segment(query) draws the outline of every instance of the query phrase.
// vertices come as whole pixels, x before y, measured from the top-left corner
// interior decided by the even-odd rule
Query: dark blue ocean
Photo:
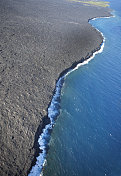
[[[121,176],[121,0],[112,0],[110,3],[111,7],[114,11],[115,18],[105,19],[97,19],[90,22],[93,26],[100,30],[104,35],[106,39],[104,49],[102,53],[95,56],[96,57],[87,64],[72,72],[66,77],[63,87],[61,91],[61,107],[60,114],[57,120],[52,132],[51,137],[49,144],[49,150],[47,156],[47,161],[46,165],[44,169],[44,176]]]
[[[37,164],[30,175],[31,176],[39,175],[42,168],[41,166],[46,158],[46,162],[43,174],[45,176],[121,176],[121,0],[111,0],[110,5],[114,12],[115,18],[104,18],[93,20],[90,23],[95,27],[102,32],[105,37],[105,46],[103,51],[101,54],[97,54],[89,63],[72,72],[66,77],[60,93],[60,88],[59,84],[64,80],[60,80],[57,86],[56,94],[48,110],[48,114],[50,115],[51,123],[49,127],[47,125],[43,133],[40,137],[40,142],[43,153],[38,158]],[[50,137],[50,131],[54,123],[53,117],[58,114],[57,107],[58,109],[58,101],[61,97],[60,110],[60,115],[58,116]],[[46,143],[50,138],[48,153],[46,157]]]

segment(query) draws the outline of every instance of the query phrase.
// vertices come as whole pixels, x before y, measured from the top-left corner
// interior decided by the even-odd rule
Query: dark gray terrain
[[[94,29],[88,22],[88,19],[101,16],[109,16],[109,9],[93,6],[84,6],[80,3],[72,2],[61,0],[0,0],[0,176],[25,176],[28,172],[35,160],[38,150],[37,140],[44,124],[48,123],[47,114],[47,109],[52,97],[56,82],[61,72],[70,67],[76,61],[80,61],[82,57],[85,58],[89,56],[95,49],[99,49],[102,39],[101,34]]]

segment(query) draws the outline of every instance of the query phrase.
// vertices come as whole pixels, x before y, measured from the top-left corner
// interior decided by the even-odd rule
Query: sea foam
[[[103,38],[103,42],[100,46],[100,49],[98,51],[94,52],[92,56],[87,60],[84,61],[84,62],[77,64],[77,66],[75,68],[71,69],[61,77],[58,80],[56,84],[55,92],[52,99],[51,103],[48,109],[48,116],[50,119],[50,124],[46,125],[41,134],[39,137],[38,142],[40,147],[41,152],[37,158],[36,159],[36,165],[32,167],[32,168],[28,176],[43,176],[43,169],[47,161],[46,160],[47,150],[49,143],[51,132],[53,127],[55,123],[55,121],[60,112],[60,104],[61,88],[62,88],[65,77],[75,70],[84,65],[89,63],[97,54],[102,52],[104,48],[105,38],[103,34],[97,28],[96,30],[100,32]]]

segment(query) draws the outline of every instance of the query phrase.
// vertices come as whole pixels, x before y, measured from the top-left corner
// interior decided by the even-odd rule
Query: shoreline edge
[[[65,78],[65,77],[75,70],[84,65],[89,63],[97,54],[102,53],[104,48],[105,42],[105,38],[102,32],[98,30],[98,29],[91,25],[94,28],[99,32],[100,32],[103,39],[102,38],[102,42],[95,50],[91,51],[91,52],[90,56],[88,53],[87,55],[84,59],[83,56],[78,62],[74,62],[71,67],[68,68],[61,72],[57,81],[56,80],[56,84],[55,89],[54,89],[52,98],[48,106],[48,112],[46,117],[44,118],[45,124],[44,124],[38,139],[38,143],[39,149],[37,149],[38,153],[37,151],[34,161],[32,163],[31,167],[28,172],[28,176],[38,176],[40,173],[40,176],[43,176],[43,170],[44,166],[46,163],[46,158],[49,146],[48,146],[50,138],[51,138],[51,133],[54,126],[55,122],[57,118],[60,113],[60,103],[61,89],[63,85]],[[111,13],[111,16],[101,17],[95,17],[88,20],[89,25],[90,23],[90,21],[93,20],[100,18],[109,18],[114,17]]]

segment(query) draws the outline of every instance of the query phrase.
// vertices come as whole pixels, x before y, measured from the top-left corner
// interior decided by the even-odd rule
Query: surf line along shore
[[[97,29],[95,29],[99,32],[100,32],[103,38],[103,40],[99,47],[95,51],[91,52],[93,53],[84,59],[83,57],[79,62],[75,62],[72,66],[61,73],[58,80],[56,84],[56,88],[55,89],[54,94],[49,107],[48,108],[48,116],[50,120],[50,123],[46,125],[41,134],[39,137],[38,142],[40,146],[41,153],[39,155],[36,159],[37,160],[35,165],[32,168],[28,176],[43,176],[43,173],[44,167],[47,163],[46,159],[47,153],[47,151],[49,147],[49,141],[51,137],[51,133],[56,121],[58,114],[59,116],[60,110],[60,105],[61,93],[61,89],[63,85],[65,79],[67,75],[68,75],[75,70],[84,65],[89,63],[96,55],[103,52],[105,42],[105,38],[102,32],[101,32]],[[91,20],[95,20],[99,18],[93,18],[88,20],[89,23]],[[108,17],[98,17],[101,18],[110,18],[110,16]],[[111,17],[113,17],[112,15]]]
[[[103,40],[101,34],[97,31],[88,23],[88,19],[99,17],[110,16],[110,11],[107,7],[85,6],[83,4],[75,2],[52,0],[48,2],[48,1],[37,0],[28,2],[25,0],[21,2],[18,1],[2,0],[0,2],[0,19],[1,17],[0,26],[1,42],[0,46],[1,72],[0,85],[1,83],[1,96],[0,103],[1,107],[0,124],[1,135],[0,150],[1,154],[0,159],[1,160],[0,175],[19,175],[24,176],[30,172],[30,168],[35,164],[37,155],[41,152],[38,142],[39,137],[46,125],[51,122],[47,116],[48,102],[51,102],[54,88],[56,83],[55,81],[64,74],[63,70],[68,71],[71,65],[73,69],[79,62],[80,58],[84,58],[81,60],[89,59],[93,52],[98,51]]]
[[[39,153],[39,156],[35,159],[37,160],[35,166],[33,166],[28,176],[42,176],[43,174],[43,169],[46,163],[46,159],[47,151],[52,130],[55,124],[56,119],[60,112],[60,103],[61,89],[63,85],[65,77],[75,70],[84,65],[89,63],[95,56],[97,54],[101,53],[103,50],[104,46],[105,38],[104,38],[103,42],[100,47],[100,49],[96,51],[87,59],[80,61],[75,67],[71,67],[67,72],[64,72],[64,75],[60,77],[59,78],[56,84],[55,92],[53,96],[52,100],[48,109],[48,116],[50,120],[50,123],[46,125],[41,134],[39,137],[38,142],[40,146],[41,153]]]

